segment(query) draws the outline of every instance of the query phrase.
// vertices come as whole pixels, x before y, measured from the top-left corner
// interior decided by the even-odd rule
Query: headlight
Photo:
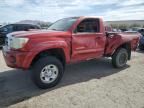
[[[9,47],[14,49],[18,49],[23,48],[26,43],[27,43],[29,39],[27,38],[20,38],[12,37],[10,40]]]

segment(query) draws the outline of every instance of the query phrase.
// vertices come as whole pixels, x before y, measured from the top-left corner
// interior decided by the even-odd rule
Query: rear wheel
[[[56,58],[52,56],[47,56],[49,57],[42,58],[37,61],[34,65],[33,70],[33,79],[35,83],[38,87],[43,89],[50,88],[57,85],[61,79],[63,75],[63,66],[61,62]]]
[[[121,48],[117,50],[116,51],[113,55],[112,58],[112,63],[115,68],[120,68],[125,66],[128,60],[128,52],[125,48]]]

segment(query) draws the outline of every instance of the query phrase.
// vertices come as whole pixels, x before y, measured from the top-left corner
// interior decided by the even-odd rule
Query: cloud
[[[9,6],[16,6],[24,4],[25,0],[4,0],[4,3]]]
[[[7,22],[13,22],[21,20],[30,19],[35,20],[54,21],[60,18],[74,16],[104,16],[102,17],[106,20],[125,20],[130,19],[128,20],[137,19],[144,19],[144,13],[143,15],[144,9],[144,1],[142,0],[128,0],[126,1],[116,0],[71,0],[26,0],[2,0],[4,1],[0,1],[0,8],[1,12],[0,15],[1,19],[0,22],[6,21]]]
[[[123,1],[123,2],[119,4],[122,6],[132,6],[140,4],[143,4],[144,2],[143,0],[129,0],[125,1]]]
[[[144,13],[143,15],[144,10],[143,6],[139,6],[138,8],[132,7],[125,7],[113,10],[107,11],[105,14],[105,21],[106,19],[111,20],[144,20]]]

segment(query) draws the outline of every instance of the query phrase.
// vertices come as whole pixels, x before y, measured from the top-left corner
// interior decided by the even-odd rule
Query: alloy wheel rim
[[[58,76],[58,67],[57,66],[53,64],[50,64],[46,66],[41,70],[40,77],[41,81],[44,83],[51,83],[56,80],[56,79]]]
[[[122,53],[119,58],[119,61],[120,65],[125,65],[126,61],[127,61],[127,57],[125,53]]]

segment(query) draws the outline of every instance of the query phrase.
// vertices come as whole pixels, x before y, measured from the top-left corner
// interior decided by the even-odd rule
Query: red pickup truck
[[[71,17],[69,18],[65,18],[57,21],[48,28],[48,30],[27,31],[15,32],[7,35],[6,44],[3,48],[3,54],[6,62],[9,67],[15,68],[28,69],[32,69],[34,82],[39,87],[44,89],[52,87],[58,84],[61,79],[63,75],[64,69],[66,64],[87,60],[104,57],[111,57],[113,66],[117,68],[120,68],[125,66],[127,62],[131,57],[131,51],[136,49],[139,39],[140,34],[134,33],[106,33],[102,18],[92,17]]]

